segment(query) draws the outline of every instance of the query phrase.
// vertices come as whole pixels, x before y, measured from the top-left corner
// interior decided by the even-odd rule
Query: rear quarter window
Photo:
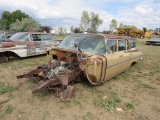
[[[129,48],[135,48],[136,46],[136,40],[129,40],[129,44],[130,44]]]
[[[118,40],[118,51],[121,51],[126,50],[126,40]]]

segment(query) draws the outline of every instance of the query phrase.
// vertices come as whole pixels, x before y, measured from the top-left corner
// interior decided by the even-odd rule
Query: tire
[[[0,63],[4,63],[9,61],[9,58],[6,56],[1,56],[0,59]]]

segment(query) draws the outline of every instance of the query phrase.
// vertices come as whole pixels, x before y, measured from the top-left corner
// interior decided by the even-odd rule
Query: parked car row
[[[57,40],[56,37],[48,33],[34,32],[18,32],[9,38],[0,42],[0,63],[2,62],[6,62],[8,61],[10,56],[16,56],[14,55],[21,57],[25,57],[37,55],[44,54],[46,53],[46,47],[55,47],[63,40]]]

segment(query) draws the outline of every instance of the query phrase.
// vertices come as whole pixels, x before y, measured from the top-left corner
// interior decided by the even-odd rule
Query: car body
[[[20,57],[25,57],[37,55],[44,54],[46,53],[46,47],[54,47],[62,41],[60,40],[56,40],[52,38],[51,34],[47,33],[35,32],[18,32],[4,42],[0,42],[0,62],[4,61],[8,61],[8,57],[14,55],[16,55]]]
[[[4,42],[10,37],[16,33],[17,32],[11,31],[0,31],[0,42]]]
[[[146,41],[146,45],[160,45],[160,37],[158,35],[154,34],[153,33],[150,37],[150,39]]]
[[[142,54],[139,50],[136,45],[136,39],[131,37],[123,36],[110,35],[92,34],[87,34],[80,33],[68,35],[56,48],[47,48],[47,55],[49,62],[45,65],[39,66],[34,70],[22,75],[17,76],[17,78],[27,78],[35,80],[40,85],[31,92],[36,93],[41,92],[48,89],[51,90],[55,90],[58,96],[62,99],[70,98],[74,96],[74,89],[70,83],[82,81],[86,79],[93,85],[97,85],[102,84],[119,74],[123,72],[132,65],[139,62],[142,58]]]
[[[142,53],[140,52],[136,46],[136,39],[131,37],[122,36],[110,35],[85,34],[72,34],[65,38],[58,46],[58,47],[48,51],[48,55],[51,62],[52,59],[59,61],[62,61],[62,58],[66,60],[63,61],[69,63],[71,59],[75,59],[75,63],[73,63],[78,65],[76,67],[82,71],[84,71],[84,73],[90,83],[95,85],[103,83],[119,74],[120,73],[124,71],[128,68],[133,64],[139,62],[142,57]],[[75,57],[78,56],[78,60],[77,61]],[[76,45],[77,47],[74,46]]]

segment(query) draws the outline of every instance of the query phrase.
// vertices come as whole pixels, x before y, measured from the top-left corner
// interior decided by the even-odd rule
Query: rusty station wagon
[[[21,57],[25,57],[37,55],[41,54],[45,54],[46,52],[46,47],[54,47],[58,45],[61,40],[57,40],[53,39],[53,37],[49,33],[31,32],[18,32],[4,42],[0,42],[0,63],[2,62],[6,62],[8,61],[10,56],[16,56],[14,55]]]
[[[56,48],[48,48],[47,53],[50,62],[43,66],[41,66],[34,70],[28,73],[23,75],[17,76],[17,78],[22,78],[24,77],[29,78],[33,78],[37,82],[41,84],[33,90],[33,93],[37,93],[43,91],[47,89],[53,89],[57,91],[61,98],[69,98],[74,96],[74,88],[69,83],[76,81],[80,81],[86,79],[93,85],[97,85],[102,84],[124,71],[132,65],[139,62],[142,58],[142,54],[136,45],[136,39],[131,37],[111,35],[91,34],[71,34],[64,39]],[[57,87],[58,84],[58,89]]]

